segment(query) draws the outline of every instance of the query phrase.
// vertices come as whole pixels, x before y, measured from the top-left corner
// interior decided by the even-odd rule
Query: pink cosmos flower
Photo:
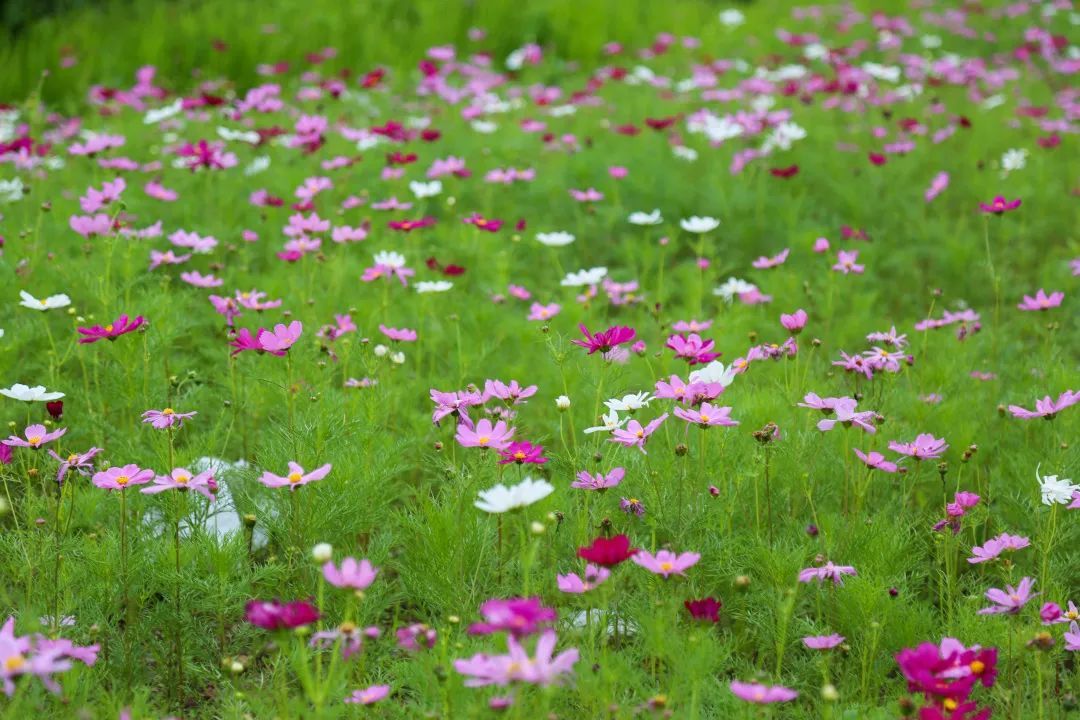
[[[305,473],[304,469],[294,461],[289,461],[288,466],[289,472],[285,477],[279,476],[265,471],[258,481],[270,488],[289,487],[292,492],[304,485],[324,479],[333,467],[328,463],[323,465],[309,473]]]
[[[272,630],[293,629],[316,622],[320,616],[316,608],[304,601],[296,601],[283,604],[277,600],[269,601],[251,600],[245,607],[245,619],[251,624],[266,630]]]
[[[780,320],[783,327],[789,331],[792,335],[796,335],[800,333],[806,325],[808,318],[806,311],[802,309],[798,309],[794,314],[781,314]]]
[[[857,264],[858,251],[850,251],[840,250],[838,254],[837,262],[832,267],[833,270],[846,274],[852,273],[857,274],[862,274],[865,269],[864,265]]]
[[[830,649],[835,647],[844,642],[845,638],[838,634],[833,634],[822,636],[810,636],[802,638],[804,645],[811,649]]]
[[[1069,631],[1064,633],[1063,637],[1065,641],[1065,649],[1070,652],[1080,651],[1080,626],[1076,621],[1072,621],[1069,627]]]
[[[1008,533],[1002,533],[996,537],[986,541],[983,546],[974,546],[971,550],[973,556],[967,559],[970,564],[979,564],[997,559],[1002,552],[1022,549],[1030,545],[1030,541],[1027,537],[1009,535]]]
[[[66,428],[61,428],[50,433],[45,426],[40,424],[34,424],[26,427],[24,432],[25,438],[13,435],[2,441],[2,444],[9,447],[22,447],[37,450],[46,444],[63,436],[67,432]]]
[[[280,323],[274,326],[273,330],[260,329],[257,336],[259,346],[265,351],[281,355],[290,349],[301,336],[303,328],[301,321],[291,321],[288,326]]]
[[[184,420],[189,419],[195,416],[198,412],[194,411],[187,413],[179,413],[171,408],[165,408],[159,411],[157,410],[149,410],[144,412],[142,416],[144,423],[149,423],[156,429],[168,429],[174,426],[178,427],[182,427]]]
[[[1023,301],[1017,305],[1018,309],[1025,311],[1043,311],[1060,306],[1064,298],[1064,292],[1059,291],[1055,291],[1048,295],[1043,289],[1039,289],[1034,297],[1026,295],[1023,296]]]
[[[195,287],[204,288],[219,287],[224,284],[224,280],[212,275],[203,275],[197,271],[191,271],[180,273],[180,279],[184,282]]]
[[[713,320],[700,321],[692,319],[688,321],[677,321],[672,326],[673,330],[680,333],[694,332],[699,333],[708,330],[713,324]]]
[[[588,562],[584,574],[584,579],[576,574],[557,575],[557,583],[559,591],[570,594],[583,594],[596,588],[610,577],[611,571],[603,567]]]
[[[558,315],[561,310],[561,306],[557,303],[553,303],[545,305],[538,303],[532,303],[527,320],[534,321],[547,321]]]
[[[68,671],[72,666],[71,660],[77,660],[89,666],[95,665],[99,646],[76,646],[69,640],[63,638],[51,639],[39,634],[31,636],[16,636],[14,630],[15,618],[10,615],[0,629],[0,679],[3,691],[9,697],[13,696],[16,690],[14,679],[29,675],[35,675],[50,692],[58,694],[62,691],[52,675]]]
[[[94,213],[108,205],[119,200],[120,196],[126,188],[126,181],[122,178],[118,178],[114,181],[106,181],[100,191],[92,187],[88,188],[86,195],[79,198],[82,211],[88,213]]]
[[[589,355],[598,351],[604,354],[619,345],[634,341],[637,332],[632,328],[624,326],[614,326],[593,335],[583,324],[578,327],[585,336],[585,340],[571,340],[572,343],[587,349]]]
[[[685,409],[677,406],[673,411],[674,415],[689,423],[697,425],[703,429],[713,426],[736,426],[740,423],[731,419],[730,415],[732,408],[728,406],[718,407],[706,402],[694,409]]]
[[[756,269],[767,269],[776,267],[782,265],[789,256],[790,250],[786,248],[774,257],[761,256],[752,262],[752,266]]]
[[[165,187],[155,180],[146,183],[143,188],[144,193],[150,197],[165,202],[175,202],[178,198],[178,192]]]
[[[1065,390],[1056,400],[1048,396],[1035,401],[1035,411],[1028,410],[1017,405],[1009,405],[1008,410],[1013,416],[1023,419],[1032,419],[1041,417],[1051,421],[1061,411],[1080,402],[1080,391]]]
[[[1021,205],[1021,200],[1017,199],[1010,201],[1005,200],[1003,196],[997,195],[989,204],[979,203],[979,208],[983,213],[996,215],[1000,216],[1004,213],[1014,210]]]
[[[396,630],[396,635],[399,647],[405,650],[416,652],[425,649],[433,648],[437,639],[437,632],[426,624],[414,623]]]
[[[814,253],[821,254],[827,252],[830,248],[830,244],[827,238],[821,237],[816,239],[812,248]]]
[[[574,200],[581,203],[597,202],[603,199],[604,195],[594,188],[591,187],[586,190],[569,189],[569,193]]]
[[[933,200],[948,187],[949,181],[949,173],[942,171],[937,174],[932,180],[930,185],[927,189],[924,196],[927,203]]]
[[[163,253],[156,250],[150,250],[150,256],[151,260],[149,270],[153,270],[163,265],[174,265],[183,264],[192,258],[191,254],[176,255],[171,249]]]
[[[630,557],[631,561],[655,574],[668,578],[673,574],[684,575],[685,571],[697,563],[700,559],[700,553],[688,552],[677,555],[667,550],[660,550],[654,555],[642,550]]]
[[[107,490],[123,490],[127,487],[145,484],[151,481],[155,476],[154,470],[142,469],[132,463],[121,467],[112,467],[106,470],[94,474],[92,481],[95,486]]]
[[[474,213],[463,219],[463,223],[472,225],[481,230],[494,233],[498,231],[503,226],[503,221],[496,219],[487,219],[478,213]]]
[[[114,223],[113,219],[110,215],[103,213],[99,213],[92,216],[71,216],[69,219],[69,225],[72,230],[84,237],[88,239],[98,236],[107,236],[114,230]]]
[[[333,586],[341,588],[351,588],[357,591],[365,590],[373,583],[380,569],[375,567],[366,559],[357,560],[351,557],[347,557],[342,560],[340,567],[336,566],[332,561],[325,563],[322,569],[325,580]]]
[[[384,699],[389,696],[392,688],[388,685],[374,685],[364,689],[356,689],[351,694],[344,699],[344,703],[355,704],[369,705]]]
[[[851,566],[837,566],[830,561],[821,566],[806,568],[800,571],[798,578],[799,582],[808,583],[815,579],[821,582],[830,580],[836,585],[843,585],[843,575],[857,575],[855,568]]]
[[[782,686],[767,686],[755,682],[745,683],[733,680],[728,687],[734,695],[742,700],[756,704],[767,704],[791,701],[798,697],[798,692]]]
[[[598,472],[594,475],[584,470],[578,473],[575,481],[571,483],[570,488],[592,490],[605,490],[619,485],[622,481],[625,475],[625,469],[621,467],[615,467],[606,474]]]
[[[133,332],[146,322],[146,318],[140,315],[136,315],[133,321],[126,315],[120,315],[117,320],[107,325],[95,325],[91,327],[78,327],[79,335],[84,336],[78,339],[80,343],[87,344],[101,340],[115,340],[128,332]]]
[[[1009,585],[1004,590],[992,588],[985,593],[986,598],[995,604],[979,610],[977,614],[1017,614],[1037,593],[1031,593],[1035,580],[1029,577],[1024,577],[1016,587]]]
[[[707,364],[720,357],[721,353],[712,351],[716,343],[713,339],[704,340],[696,333],[691,333],[685,336],[681,334],[674,334],[667,339],[666,346],[675,351],[676,356],[686,360],[689,365]]]
[[[636,419],[631,419],[625,428],[617,428],[612,431],[612,437],[608,440],[630,447],[638,447],[642,453],[647,453],[644,447],[649,438],[667,418],[668,414],[664,413],[643,427]]]
[[[544,606],[538,596],[529,598],[489,599],[481,606],[480,611],[484,618],[484,622],[471,624],[467,632],[472,635],[486,635],[501,632],[507,632],[517,639],[539,632],[556,620],[557,615],[555,610]]]
[[[501,458],[498,464],[502,465],[507,464],[544,464],[548,462],[548,458],[543,456],[543,447],[539,445],[534,445],[526,440],[519,442],[512,442],[504,449],[498,451]]]
[[[483,403],[494,397],[508,403],[517,404],[524,403],[526,399],[535,395],[538,389],[537,385],[523,387],[514,379],[508,384],[501,381],[489,379],[485,381],[482,397]]]
[[[890,441],[888,447],[895,452],[912,457],[917,460],[932,459],[938,458],[949,446],[944,439],[938,439],[930,434],[923,433],[918,435],[914,441],[909,443],[901,443],[897,441]]]
[[[418,337],[418,333],[414,330],[406,328],[393,328],[380,324],[379,329],[385,336],[391,340],[399,342],[415,342]]]
[[[564,676],[570,674],[579,657],[579,650],[571,648],[555,656],[554,649],[558,639],[553,629],[542,632],[536,644],[535,657],[530,657],[514,635],[507,635],[508,655],[494,655],[478,654],[468,659],[456,659],[453,666],[457,672],[468,677],[464,683],[466,687],[479,687],[491,685],[506,686],[516,681],[547,687],[557,682]]]
[[[854,452],[859,458],[868,468],[880,470],[886,473],[894,473],[898,472],[899,468],[897,464],[887,460],[881,453],[874,451],[866,454],[856,448]]]
[[[172,489],[183,491],[194,491],[199,493],[209,500],[214,502],[217,485],[211,470],[198,474],[194,474],[186,468],[176,468],[168,475],[160,475],[154,478],[154,485],[141,489],[140,493],[149,494],[155,494]]]
[[[492,448],[498,450],[502,450],[508,447],[515,432],[515,428],[509,428],[505,422],[500,419],[494,426],[486,417],[476,422],[475,427],[468,427],[465,422],[459,422],[455,438],[462,447],[471,447]]]
[[[93,447],[83,453],[72,453],[63,458],[51,450],[48,451],[49,455],[59,463],[56,480],[58,484],[62,484],[68,472],[73,469],[83,476],[88,475],[93,466],[93,458],[103,450],[100,448]],[[3,450],[7,450],[10,454],[10,449],[5,446],[0,446],[0,462],[2,462]]]
[[[870,434],[876,433],[876,427],[874,423],[875,413],[871,411],[856,411],[857,401],[851,398],[838,398],[834,407],[835,414],[819,421],[817,425],[818,429],[823,432],[829,431],[838,423],[847,428],[855,426]]]

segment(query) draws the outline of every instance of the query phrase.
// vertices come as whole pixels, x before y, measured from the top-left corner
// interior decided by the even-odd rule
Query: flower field
[[[258,12],[242,0],[180,7],[143,1],[42,20],[12,36],[0,85],[0,383],[0,716],[7,718],[551,718],[1063,720],[1080,707],[1080,555],[1080,332],[1075,303],[1080,272],[1078,12],[1067,2],[818,5],[606,2],[543,0],[530,9],[497,0],[466,4],[369,2],[370,13],[312,0],[312,14],[281,0]]]

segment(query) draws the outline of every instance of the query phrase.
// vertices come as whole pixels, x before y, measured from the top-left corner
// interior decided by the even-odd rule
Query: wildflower
[[[79,338],[79,343],[88,344],[104,339],[111,341],[122,335],[135,331],[144,324],[145,319],[142,315],[129,320],[127,314],[122,314],[114,322],[104,326],[98,325],[85,328],[77,328],[77,332],[85,337]]]
[[[488,513],[499,514],[534,504],[551,494],[554,490],[554,486],[543,480],[536,480],[526,477],[516,485],[508,487],[500,484],[479,493],[479,499],[473,504],[478,508]]]
[[[631,561],[655,574],[661,575],[666,579],[673,574],[684,575],[685,571],[697,563],[700,559],[700,553],[688,552],[677,555],[667,550],[660,550],[654,555],[642,550],[637,552],[631,557]]]
[[[909,691],[923,694],[927,699],[946,705],[950,703],[959,711],[959,704],[967,699],[976,683],[980,683],[985,687],[993,686],[996,677],[997,653],[996,648],[982,648],[977,645],[967,648],[954,638],[944,638],[940,644],[924,643],[915,648],[905,648],[894,657],[908,684]],[[964,714],[950,717],[968,717]]]
[[[732,303],[735,297],[743,295],[756,289],[756,286],[741,279],[732,277],[728,279],[722,284],[713,290],[713,295],[720,297],[728,304]]]
[[[619,564],[635,555],[640,550],[630,547],[630,539],[625,535],[620,534],[610,538],[598,537],[588,547],[578,547],[577,556],[598,566],[611,567]]]
[[[706,364],[718,358],[722,353],[712,351],[716,344],[714,340],[703,340],[697,333],[691,333],[686,336],[679,334],[670,335],[665,346],[675,351],[677,357],[684,359],[691,365]]]
[[[798,697],[798,692],[782,686],[768,686],[753,682],[747,683],[732,681],[729,686],[732,693],[737,697],[742,700],[756,704],[767,704],[791,701]]]
[[[930,434],[924,433],[918,435],[914,441],[909,443],[903,443],[896,441],[890,441],[888,446],[890,450],[919,460],[939,458],[949,446],[944,439],[938,439]]]
[[[1076,621],[1072,621],[1069,627],[1069,631],[1064,633],[1063,637],[1066,643],[1065,648],[1068,651],[1073,652],[1080,651],[1080,626]]]
[[[654,209],[651,213],[641,212],[634,212],[629,215],[628,220],[631,224],[642,226],[648,226],[661,224],[663,220],[659,209]]]
[[[569,409],[571,405],[571,401],[569,397],[565,395],[561,395],[556,398],[555,402],[557,409],[561,411],[564,411]]]
[[[976,564],[996,559],[1002,552],[1019,550],[1029,546],[1030,542],[1028,538],[1019,536],[1013,536],[1003,533],[998,536],[986,541],[983,546],[972,546],[972,557],[968,558],[969,563]]]
[[[364,637],[377,638],[382,632],[376,627],[371,627],[361,630],[354,623],[346,622],[334,629],[317,632],[312,634],[309,646],[323,648],[332,647],[336,644],[340,643],[341,654],[343,659],[347,659],[361,650]]]
[[[405,650],[417,652],[424,649],[433,649],[437,639],[437,632],[425,624],[419,623],[414,623],[397,630],[396,635],[399,647]]]
[[[20,295],[21,299],[20,306],[42,311],[64,307],[70,305],[71,301],[68,295],[62,294],[52,295],[40,300],[34,297],[25,291],[20,291]]]
[[[135,486],[149,483],[155,476],[154,470],[142,469],[132,463],[124,466],[114,467],[94,474],[92,481],[95,486],[107,490],[123,490],[130,486]]]
[[[48,451],[49,455],[55,460],[59,462],[57,474],[57,483],[62,484],[68,472],[73,469],[83,476],[88,475],[93,466],[92,459],[103,450],[100,448],[93,447],[83,453],[71,453],[66,458],[62,458],[57,454],[51,450]],[[3,449],[7,449],[5,445]]]
[[[480,611],[484,618],[484,622],[471,624],[468,629],[468,633],[474,635],[486,635],[501,632],[507,632],[517,639],[537,633],[555,621],[557,616],[555,610],[544,606],[538,597],[525,598],[489,599],[481,606]]]
[[[508,464],[513,463],[520,464],[543,464],[548,462],[548,458],[543,457],[543,447],[539,445],[535,445],[526,441],[521,442],[512,442],[505,448],[498,451],[502,458],[498,464]]]
[[[623,497],[620,501],[620,509],[627,514],[633,514],[640,518],[644,516],[646,511],[642,502],[636,498],[627,498]]]
[[[710,217],[703,217],[693,216],[686,219],[681,219],[679,223],[681,228],[687,232],[697,234],[704,234],[716,229],[720,224],[720,220]]]
[[[619,345],[633,341],[637,335],[633,328],[622,326],[614,326],[594,335],[583,325],[578,325],[585,338],[584,340],[571,340],[572,343],[587,349],[589,355],[598,351],[604,354]]]
[[[612,412],[633,412],[648,406],[652,398],[647,392],[641,392],[639,393],[626,395],[621,398],[616,398],[610,399],[604,402],[605,406],[609,408]]]
[[[1016,587],[1009,585],[1004,590],[992,588],[985,593],[986,598],[995,604],[979,610],[978,614],[1017,614],[1031,598],[1039,593],[1033,595],[1031,591],[1035,580],[1029,577],[1024,577]]]
[[[606,474],[598,472],[594,476],[586,471],[582,471],[577,474],[577,479],[569,485],[572,488],[592,490],[605,490],[619,485],[623,480],[625,473],[625,469],[621,467],[616,467]]]
[[[752,262],[752,266],[756,269],[768,269],[780,266],[785,262],[789,255],[790,249],[785,249],[773,257],[761,256],[756,259]]]
[[[185,413],[178,413],[172,408],[165,408],[159,411],[157,410],[149,410],[144,412],[142,416],[144,423],[149,423],[156,429],[169,429],[173,427],[182,427],[183,421],[194,417],[197,413],[196,411]]]
[[[822,566],[806,568],[800,571],[798,578],[800,582],[807,583],[817,579],[820,583],[830,579],[835,585],[843,585],[843,575],[857,575],[855,568],[851,566],[840,566],[834,565],[831,561]]]
[[[732,408],[728,406],[717,407],[706,402],[694,409],[674,408],[673,414],[689,423],[697,425],[703,429],[713,426],[737,426],[739,422],[731,419],[730,415]]]
[[[539,233],[536,236],[537,241],[546,246],[551,247],[562,247],[570,244],[574,242],[575,238],[573,234],[566,232],[561,231],[557,232]]]
[[[547,321],[558,315],[561,310],[561,306],[555,302],[547,305],[543,305],[539,303],[533,303],[530,307],[529,314],[527,319],[531,321]]]
[[[1049,476],[1040,476],[1039,465],[1036,470],[1036,477],[1039,484],[1043,505],[1068,504],[1072,501],[1074,493],[1080,490],[1080,485],[1075,484],[1069,479],[1063,479],[1059,480],[1057,475]]]
[[[684,606],[693,619],[715,623],[719,623],[719,612],[722,607],[722,602],[712,596],[696,600],[684,600]]]
[[[620,419],[617,411],[613,409],[601,417],[602,425],[586,428],[583,432],[587,434],[604,431],[611,432],[625,425],[631,418]]]
[[[390,327],[380,324],[379,327],[380,332],[392,341],[401,342],[415,342],[418,338],[418,333],[414,330],[406,328],[396,328]]]
[[[550,685],[571,672],[579,657],[579,651],[573,648],[553,656],[557,635],[552,629],[541,633],[536,645],[535,657],[530,657],[513,635],[508,635],[507,640],[509,654],[501,656],[479,654],[467,659],[454,660],[454,669],[461,674],[469,676],[465,683],[466,687],[478,687],[490,685],[507,685],[514,681],[544,686]]]
[[[996,215],[1000,216],[1004,213],[1014,210],[1021,205],[1021,200],[1017,199],[1010,201],[1005,200],[1003,196],[997,195],[989,204],[979,203],[979,208],[983,213]]]
[[[280,355],[288,351],[298,340],[304,327],[300,321],[291,321],[288,326],[279,323],[271,330],[261,329],[258,333],[257,338],[259,345],[265,351]]]
[[[810,636],[802,638],[802,642],[807,648],[814,649],[829,649],[834,648],[844,642],[845,638],[838,634],[832,634],[823,636]]]
[[[33,449],[39,449],[44,445],[63,436],[68,431],[64,428],[49,432],[44,425],[36,424],[25,427],[24,434],[25,438],[13,435],[2,441],[2,444],[9,447],[21,447]]]
[[[305,473],[304,469],[294,461],[290,461],[288,465],[289,473],[284,477],[265,471],[259,478],[259,482],[270,488],[289,487],[292,492],[303,485],[321,480],[327,476],[332,467],[329,463],[325,464],[309,473]]]
[[[470,427],[464,422],[459,422],[455,438],[462,447],[471,447],[492,448],[498,450],[502,450],[508,447],[515,432],[515,428],[509,428],[505,422],[500,420],[493,425],[487,418],[478,421],[474,427]]]
[[[562,592],[572,594],[582,594],[596,588],[610,577],[611,571],[592,563],[587,563],[583,578],[575,574],[557,575],[557,581],[558,589]]]
[[[392,688],[388,685],[374,685],[362,690],[358,689],[344,699],[344,703],[369,705],[384,699],[390,694]]]
[[[833,270],[846,274],[854,273],[855,274],[862,274],[865,269],[864,265],[857,264],[858,251],[850,251],[840,250],[838,254],[837,262],[832,267]]]
[[[1055,291],[1047,295],[1044,289],[1039,289],[1034,297],[1027,295],[1023,295],[1023,301],[1017,305],[1018,309],[1025,311],[1043,311],[1060,306],[1064,298],[1064,293],[1060,291]]]
[[[380,569],[375,567],[366,559],[357,560],[351,557],[345,557],[339,567],[331,561],[326,562],[322,567],[323,576],[327,582],[336,587],[343,588],[349,588],[359,591],[365,590],[373,583]]]
[[[1040,618],[1044,625],[1049,625],[1068,621],[1063,615],[1062,609],[1058,604],[1051,602],[1046,602],[1040,609]]]
[[[173,469],[169,475],[159,475],[154,478],[154,484],[148,487],[142,488],[140,492],[146,494],[154,494],[173,489],[181,491],[195,491],[214,502],[217,486],[211,469],[195,475],[187,469],[182,467]]]
[[[853,451],[868,468],[880,470],[887,473],[896,473],[899,469],[896,463],[886,460],[882,454],[875,451],[868,453],[864,453],[857,448]]]
[[[608,440],[630,447],[638,447],[642,453],[646,453],[644,446],[649,438],[667,418],[669,414],[665,413],[643,427],[636,419],[630,419],[625,429],[619,428],[612,431],[612,437]]]
[[[578,287],[594,285],[600,282],[607,274],[607,267],[594,267],[574,272],[568,273],[561,282],[562,287]]]
[[[930,185],[925,192],[924,198],[927,203],[931,202],[947,188],[949,183],[949,173],[942,171],[937,174],[932,180]]]
[[[781,314],[781,323],[784,328],[788,330],[791,334],[796,335],[802,331],[806,324],[808,317],[806,311],[802,309],[798,309],[794,314]]]
[[[817,424],[818,429],[823,432],[829,431],[838,423],[846,427],[856,426],[870,434],[876,433],[874,422],[875,413],[871,411],[856,411],[857,401],[851,398],[836,398],[832,408],[835,414],[820,420]]]
[[[16,692],[14,679],[26,675],[35,675],[50,692],[58,694],[62,691],[52,675],[69,670],[72,665],[71,660],[77,660],[89,666],[95,665],[99,645],[77,646],[65,638],[51,639],[39,634],[17,637],[14,632],[15,618],[10,615],[0,629],[0,679],[4,693],[10,697]]]
[[[1056,400],[1048,396],[1035,401],[1035,411],[1028,410],[1017,405],[1009,405],[1008,410],[1015,417],[1023,419],[1032,419],[1041,417],[1050,420],[1063,410],[1080,402],[1080,392],[1075,392],[1071,390],[1066,390],[1058,396]]]
[[[283,604],[277,600],[268,601],[252,600],[245,605],[245,619],[253,625],[268,630],[292,629],[314,623],[319,619],[320,615],[314,606],[304,601],[296,601]]]

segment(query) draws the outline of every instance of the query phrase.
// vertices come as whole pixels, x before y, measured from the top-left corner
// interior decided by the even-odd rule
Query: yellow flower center
[[[191,476],[184,475],[180,475],[174,478],[175,482],[179,484],[185,484],[189,482]]]
[[[978,660],[974,660],[969,666],[972,672],[977,675],[981,674],[985,669],[985,663]]]
[[[486,435],[482,436],[479,436],[477,440],[480,445],[485,445],[489,443],[490,439],[490,437]]]
[[[125,475],[119,475],[115,481],[117,485],[124,486],[130,481],[129,477]]]
[[[339,632],[344,635],[350,635],[355,632],[356,628],[355,624],[351,622],[343,622],[339,628]]]
[[[628,502],[631,506],[635,506],[640,504],[640,501],[636,498],[629,498]]]
[[[251,297],[251,293],[249,292],[242,292],[239,296],[243,299],[247,299]]]
[[[68,456],[67,461],[69,463],[75,463],[79,456],[73,453]]]
[[[175,410],[167,407],[167,408],[162,409],[161,414],[167,416],[175,414]]]
[[[1080,611],[1075,611],[1071,610],[1064,613],[1064,617],[1069,618],[1067,619],[1073,620],[1080,619]]]
[[[3,666],[5,671],[12,673],[19,671],[25,666],[26,662],[22,655],[13,655],[4,660]]]
[[[41,436],[29,436],[28,439],[29,444],[33,446],[37,446],[41,442],[42,438]]]
[[[113,332],[114,326],[113,324],[109,324],[104,327],[104,331],[105,330],[107,334]]]
[[[290,483],[295,484],[300,482],[302,478],[301,474],[297,472],[294,472],[289,474],[287,479]]]
[[[764,700],[765,696],[765,691],[759,688],[755,690],[754,695],[755,700],[760,701]]]
[[[700,417],[700,422],[704,423],[708,423],[710,419],[710,416],[704,413],[702,413],[698,416]]]
[[[958,703],[955,699],[951,698],[946,698],[943,703],[943,707],[950,712],[954,710],[958,707]]]
[[[39,304],[44,307],[47,306],[47,300],[41,299],[43,300],[39,300]]]
[[[549,314],[547,310],[542,308],[539,312],[540,317],[545,319],[547,318]]]
[[[674,568],[673,563],[665,561],[660,564],[660,569],[665,572],[670,572]]]
[[[521,451],[517,451],[513,456],[515,460],[519,461],[523,461],[525,459],[526,455],[525,453]]]

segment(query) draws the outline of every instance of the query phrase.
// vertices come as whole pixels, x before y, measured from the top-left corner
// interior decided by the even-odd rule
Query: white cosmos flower
[[[400,268],[405,266],[406,260],[402,254],[391,251],[381,251],[373,255],[376,264],[386,266],[392,268]]]
[[[3,338],[5,333],[4,329],[0,328],[0,339],[2,339]]]
[[[471,126],[474,131],[483,134],[492,134],[498,127],[496,123],[489,121],[476,120],[471,123]]]
[[[549,111],[549,115],[552,117],[560,117],[569,116],[575,114],[577,110],[576,106],[572,105],[563,105],[552,107]]]
[[[269,156],[260,156],[255,158],[252,162],[245,167],[244,172],[245,176],[252,176],[262,172],[269,168],[271,163]]]
[[[182,98],[179,98],[171,104],[149,110],[144,116],[143,120],[144,124],[150,125],[155,124],[179,114],[182,110],[183,102]]]
[[[42,311],[64,307],[70,305],[71,301],[68,295],[64,294],[53,295],[43,299],[39,299],[35,298],[26,291],[20,291],[21,300],[20,305],[28,308]]]
[[[486,512],[497,514],[528,506],[550,495],[555,490],[554,486],[543,480],[536,480],[526,477],[519,484],[508,487],[500,484],[479,493],[479,499],[473,504],[478,508]]]
[[[625,395],[621,398],[615,398],[605,401],[604,405],[614,412],[632,412],[642,408],[647,407],[652,398],[647,391],[638,393]]]
[[[745,20],[745,15],[739,10],[734,8],[730,8],[719,12],[719,20],[721,24],[728,28],[732,28],[742,24]]]
[[[620,419],[617,411],[613,409],[601,418],[603,424],[598,426],[591,427],[584,430],[584,434],[591,434],[597,432],[610,432],[621,427],[629,421],[629,418]]]
[[[935,49],[941,47],[942,43],[942,39],[938,36],[934,35],[923,35],[920,39],[922,46],[927,49]]]
[[[10,180],[0,180],[0,201],[9,203],[18,201],[22,199],[24,194],[23,190],[24,188],[22,181],[18,178],[14,178]]]
[[[687,232],[700,234],[710,232],[720,226],[720,220],[710,217],[701,217],[693,216],[689,218],[680,219],[680,227]]]
[[[17,383],[8,388],[0,388],[0,394],[13,399],[28,402],[57,400],[66,396],[61,392],[48,392],[44,386],[38,386],[30,387],[24,384]]]
[[[568,245],[574,242],[575,238],[573,234],[563,231],[555,231],[557,232],[538,233],[535,238],[542,244],[549,247],[560,247]]]
[[[449,290],[453,287],[453,283],[449,281],[421,281],[416,283],[416,293],[425,293],[444,292]]]
[[[724,387],[731,385],[737,373],[734,367],[725,367],[723,363],[719,361],[712,361],[700,369],[694,371],[689,374],[689,382],[718,383]]]
[[[371,134],[365,134],[360,137],[356,144],[356,148],[360,151],[370,150],[378,145],[382,142],[379,135]]]
[[[583,269],[579,271],[568,273],[561,282],[561,285],[565,287],[578,287],[597,284],[607,275],[607,267],[595,267],[588,269]]]
[[[784,122],[775,128],[772,133],[767,136],[762,146],[762,152],[768,153],[775,149],[786,150],[790,149],[794,142],[805,138],[807,135],[806,131],[800,126],[791,122]]]
[[[1000,93],[986,98],[981,104],[982,109],[992,109],[998,107],[1006,102],[1006,97]]]
[[[756,286],[748,282],[741,279],[732,277],[727,280],[721,285],[713,289],[713,294],[722,298],[728,303],[732,302],[735,296],[752,291]]]
[[[697,160],[698,156],[697,151],[692,148],[682,145],[673,146],[672,151],[676,158],[692,162]]]
[[[566,395],[561,395],[556,398],[555,403],[558,410],[563,411],[569,409],[571,405],[571,399]]]
[[[656,225],[664,222],[659,209],[654,209],[650,214],[642,211],[632,213],[628,219],[631,224],[642,226]]]
[[[425,198],[437,196],[442,192],[443,188],[441,181],[437,180],[427,182],[411,181],[408,186],[417,198]]]
[[[260,137],[258,133],[254,131],[235,130],[220,125],[217,129],[217,134],[223,139],[227,141],[238,141],[250,144],[256,144],[260,142]]]
[[[1014,149],[1007,150],[1003,155],[1000,162],[1004,174],[1025,168],[1028,155],[1027,149]]]
[[[1073,484],[1070,479],[1058,479],[1058,476],[1042,476],[1038,473],[1041,465],[1036,468],[1036,477],[1040,485],[1043,505],[1067,504],[1072,501],[1074,492],[1080,490],[1080,485]]]

